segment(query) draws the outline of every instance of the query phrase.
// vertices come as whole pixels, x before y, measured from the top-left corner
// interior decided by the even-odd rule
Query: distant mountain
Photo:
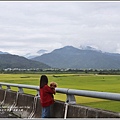
[[[29,59],[32,59],[33,58],[41,55],[47,53],[47,50],[44,50],[42,49],[34,53],[28,53],[25,55],[23,56]]]
[[[0,54],[10,54],[8,52],[4,52],[0,51]]]
[[[23,57],[17,55],[5,54],[0,54],[0,69],[11,68],[19,68],[23,69],[24,67],[24,69],[35,68],[40,68],[41,69],[45,68],[49,68],[51,67],[45,64],[40,62],[27,59]]]
[[[103,53],[102,51],[96,50],[93,49],[88,47],[90,49],[79,49],[72,46],[65,46],[65,47],[58,49],[56,49],[50,53],[44,54],[38,57],[33,58],[32,60],[36,60],[37,61],[42,62],[52,67],[57,68],[69,68],[86,69],[120,69],[120,54],[108,53]]]

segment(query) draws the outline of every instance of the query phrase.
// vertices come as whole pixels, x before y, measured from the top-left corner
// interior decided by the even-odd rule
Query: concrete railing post
[[[65,94],[67,95],[67,99],[65,103],[65,109],[64,118],[65,120],[67,116],[68,108],[69,104],[76,104],[75,96],[71,94]],[[69,90],[68,88],[67,93]]]
[[[40,97],[38,96],[40,96],[39,91],[38,89],[37,92],[36,96]]]
[[[67,95],[67,100],[66,100],[68,104],[76,104],[76,100],[74,95],[68,94]]]
[[[2,85],[0,83],[0,89],[2,89]]]
[[[11,88],[8,84],[7,86],[7,90],[10,90]]]
[[[24,93],[23,88],[19,87],[17,88],[19,88],[18,92],[20,93]]]

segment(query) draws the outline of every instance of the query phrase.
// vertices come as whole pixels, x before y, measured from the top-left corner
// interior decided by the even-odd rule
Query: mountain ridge
[[[0,54],[0,69],[13,68],[30,69],[28,68],[38,68],[42,69],[46,68],[50,68],[51,67],[41,62],[30,60],[24,57],[16,55],[8,54]]]
[[[4,52],[0,51],[0,54],[11,54],[7,52]]]
[[[42,55],[38,57],[33,58],[32,60],[39,61],[51,66],[51,67],[58,68],[68,68],[85,69],[119,69],[120,67],[120,54],[112,53],[103,52],[98,50],[93,50],[85,49],[85,50],[73,47],[74,46],[65,46],[65,47],[53,50],[51,53],[47,53]]]

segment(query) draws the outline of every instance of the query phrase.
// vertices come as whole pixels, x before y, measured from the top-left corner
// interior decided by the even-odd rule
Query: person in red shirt
[[[51,106],[54,102],[54,98],[52,97],[54,93],[55,95],[55,90],[52,90],[48,85],[48,79],[46,75],[42,75],[40,79],[40,92],[39,90],[40,94],[40,101],[42,108],[42,112],[41,117],[43,118],[47,118],[51,117],[50,114],[50,110]]]

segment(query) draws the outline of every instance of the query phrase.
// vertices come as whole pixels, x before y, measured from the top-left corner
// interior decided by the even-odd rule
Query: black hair
[[[48,79],[46,75],[42,75],[40,79],[40,88],[41,88],[48,84]]]

